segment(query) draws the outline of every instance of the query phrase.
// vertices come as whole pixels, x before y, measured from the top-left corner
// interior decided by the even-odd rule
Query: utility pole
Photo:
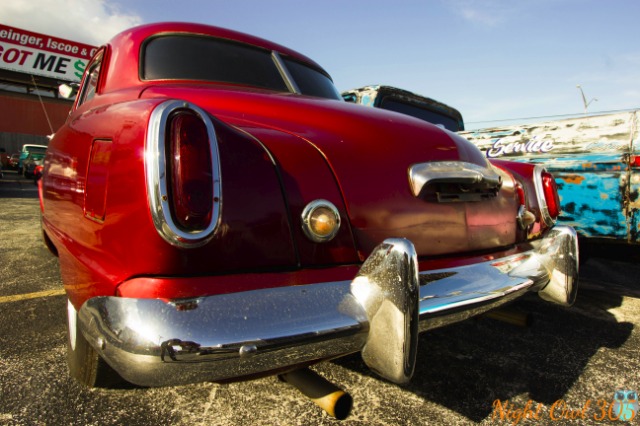
[[[586,115],[588,111],[588,106],[594,101],[598,101],[598,99],[597,98],[593,98],[589,101],[587,103],[587,100],[581,85],[578,84],[576,87],[579,89],[582,97],[584,108],[584,114]]]

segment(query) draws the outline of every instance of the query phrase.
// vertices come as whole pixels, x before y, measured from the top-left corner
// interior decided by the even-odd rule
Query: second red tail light
[[[541,176],[542,180],[542,185],[545,199],[547,204],[548,212],[552,219],[556,219],[560,215],[561,211],[560,202],[559,198],[557,185],[555,180],[553,176],[547,171],[543,171]]]

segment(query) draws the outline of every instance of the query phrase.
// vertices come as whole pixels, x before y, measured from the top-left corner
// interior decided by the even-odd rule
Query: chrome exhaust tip
[[[351,411],[353,401],[351,396],[346,392],[308,368],[304,368],[285,373],[278,376],[281,380],[290,384],[296,388],[331,416],[339,420],[343,420],[347,418]]]

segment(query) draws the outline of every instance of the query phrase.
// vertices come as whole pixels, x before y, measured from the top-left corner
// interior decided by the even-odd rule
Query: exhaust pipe
[[[308,368],[304,368],[277,376],[282,380],[297,388],[301,392],[329,414],[339,420],[344,420],[350,413],[352,406],[352,397],[347,393]]]

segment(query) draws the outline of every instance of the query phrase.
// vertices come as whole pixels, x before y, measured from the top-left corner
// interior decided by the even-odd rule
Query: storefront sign
[[[96,51],[97,47],[58,38],[0,24],[0,69],[4,69],[17,72],[48,77],[63,81],[79,81],[88,62]]]

